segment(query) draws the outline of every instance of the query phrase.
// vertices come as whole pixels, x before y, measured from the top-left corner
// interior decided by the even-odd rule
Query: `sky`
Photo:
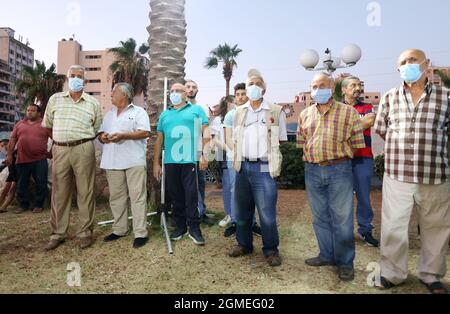
[[[331,49],[333,56],[339,57],[342,48],[351,43],[359,45],[364,56],[355,67],[336,71],[336,75],[343,72],[355,74],[365,81],[366,91],[383,93],[400,84],[396,63],[398,56],[404,50],[411,47],[423,49],[435,65],[450,66],[450,40],[448,40],[450,1],[434,0],[381,0],[377,1],[357,0],[336,1],[332,0],[313,1],[305,0],[186,0],[186,12],[188,45],[186,55],[186,77],[198,82],[200,90],[198,102],[214,105],[225,93],[225,82],[220,68],[211,70],[205,69],[204,64],[211,50],[223,43],[237,44],[243,51],[237,59],[238,67],[233,74],[232,85],[245,81],[248,70],[252,68],[259,69],[268,84],[266,98],[274,103],[292,102],[298,93],[309,90],[309,83],[315,74],[300,67],[300,55],[306,49],[316,49],[322,58],[327,47]],[[139,43],[147,42],[148,36],[146,28],[149,24],[149,0],[75,0],[0,0],[0,26],[13,28],[24,40],[28,39],[35,50],[35,59],[46,61],[47,65],[57,62],[57,44],[60,39],[75,36],[85,50],[100,50],[117,46],[120,41],[132,37]]]

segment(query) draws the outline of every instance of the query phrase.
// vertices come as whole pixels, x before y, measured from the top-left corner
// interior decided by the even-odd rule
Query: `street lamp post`
[[[324,66],[322,67],[316,68],[319,63],[319,55],[316,50],[309,49],[305,50],[301,55],[300,62],[304,68],[308,71],[323,71],[331,76],[337,69],[348,68],[353,66],[357,64],[361,58],[362,54],[360,47],[354,44],[350,44],[343,49],[341,53],[341,57],[339,58],[332,57],[331,51],[327,48],[325,52],[326,56],[323,62]],[[343,61],[345,65],[341,65]]]

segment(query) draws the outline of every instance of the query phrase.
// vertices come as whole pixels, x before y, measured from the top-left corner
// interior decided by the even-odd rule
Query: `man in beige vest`
[[[286,116],[281,107],[272,104],[263,98],[266,91],[266,85],[263,78],[259,72],[251,69],[247,83],[247,95],[251,101],[237,109],[235,117],[234,148],[234,167],[237,172],[235,187],[235,191],[237,230],[237,239],[238,245],[229,252],[229,257],[238,257],[253,253],[253,237],[252,228],[256,205],[260,219],[263,244],[263,252],[269,265],[273,267],[280,266],[281,262],[278,249],[279,239],[276,217],[277,191],[277,185],[274,179],[280,175],[281,169],[282,157],[279,146],[281,141],[287,141]]]

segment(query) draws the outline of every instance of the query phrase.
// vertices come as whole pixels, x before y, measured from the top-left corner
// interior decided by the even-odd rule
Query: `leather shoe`
[[[236,245],[229,253],[229,257],[233,257],[234,258],[243,256],[248,255],[252,253],[251,251],[239,245]]]
[[[309,266],[315,267],[328,266],[335,266],[335,263],[331,262],[327,262],[323,260],[319,257],[314,257],[316,258],[313,258],[305,260],[305,263]]]
[[[63,243],[64,243],[64,240],[59,240],[53,239],[48,242],[48,243],[44,248],[45,251],[50,251],[54,250],[58,247]]]
[[[105,237],[103,241],[106,242],[112,242],[120,239],[124,237],[125,236],[119,236],[113,233]]]
[[[94,242],[92,238],[93,237],[83,237],[85,238],[80,238],[80,248],[83,250],[89,248]]]
[[[339,277],[342,281],[347,282],[354,280],[354,276],[355,276],[353,267],[340,267],[339,270]]]
[[[133,244],[133,248],[138,249],[144,246],[148,243],[149,239],[148,237],[144,238],[137,238],[135,239]]]
[[[267,256],[266,259],[267,263],[272,267],[276,267],[281,266],[282,262],[281,258],[278,253],[273,255]]]

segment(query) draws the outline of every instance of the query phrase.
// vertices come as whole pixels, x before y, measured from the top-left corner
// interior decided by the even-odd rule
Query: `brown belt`
[[[69,142],[62,143],[64,142],[57,142],[55,140],[53,144],[57,146],[69,147],[73,147],[78,146],[87,142],[95,140],[93,139],[84,139],[82,140],[75,141]]]
[[[337,165],[346,161],[350,161],[351,159],[347,157],[339,159],[338,159],[316,163],[316,165],[318,165],[322,167],[325,167]]]

